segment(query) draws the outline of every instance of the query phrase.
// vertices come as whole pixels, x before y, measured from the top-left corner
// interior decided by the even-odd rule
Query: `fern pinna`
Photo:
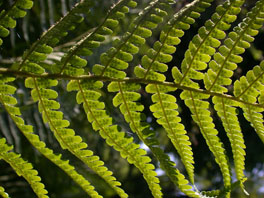
[[[0,99],[1,109],[7,113],[16,127],[39,152],[66,173],[90,197],[107,197],[97,186],[93,178],[83,175],[72,159],[65,161],[65,155],[48,147],[35,130],[33,125],[28,124],[19,105],[18,90],[22,78],[26,89],[30,90],[32,101],[38,104],[38,111],[58,142],[61,148],[67,150],[84,164],[101,179],[100,181],[120,197],[128,197],[127,184],[121,185],[106,163],[90,149],[84,139],[74,128],[63,111],[63,105],[59,90],[64,89],[68,92],[76,91],[76,104],[82,106],[91,130],[98,131],[100,136],[130,164],[136,167],[142,175],[153,197],[163,197],[163,180],[157,175],[158,165],[178,189],[189,197],[229,197],[238,186],[247,194],[244,184],[246,180],[245,172],[246,146],[243,129],[239,121],[238,108],[242,109],[245,118],[255,130],[264,144],[263,108],[264,96],[264,65],[263,61],[233,83],[235,71],[243,60],[242,55],[254,40],[263,27],[264,17],[264,0],[258,0],[247,14],[241,13],[246,0],[228,0],[221,3],[211,0],[195,0],[186,5],[172,0],[151,0],[147,1],[121,0],[115,2],[101,20],[91,23],[97,5],[97,1],[79,0],[71,9],[46,31],[11,65],[0,63]],[[223,178],[223,188],[203,192],[197,184],[195,170],[196,162],[190,127],[185,125],[181,108],[189,108],[192,120],[198,126],[207,146],[218,164]],[[9,146],[5,137],[0,137],[0,158],[7,162],[17,174],[24,177],[38,197],[48,197],[49,194],[32,164],[22,159],[21,155],[11,151],[13,146]],[[17,0],[7,4],[0,1],[1,10],[0,17],[0,45],[5,47],[11,28],[16,28],[16,19],[24,17],[28,10],[34,9],[33,0]],[[176,51],[176,46],[180,45],[185,35],[201,16],[210,14],[208,7],[215,9],[211,16],[191,39],[180,65],[171,67]],[[163,129],[178,155],[184,168],[172,160],[163,145],[157,128]],[[231,147],[236,178],[232,177],[232,164],[227,153],[219,131],[215,124],[216,115],[219,117]],[[0,193],[1,197],[9,197],[6,186],[1,184]],[[51,56],[58,52],[63,54],[55,60],[47,60]],[[120,127],[115,114],[124,121]],[[85,32],[77,32],[83,27],[87,27]],[[150,98],[148,102],[143,101],[146,96]],[[147,118],[155,118],[150,124]],[[147,150],[141,148],[143,144],[147,146]],[[238,22],[242,15],[244,20]],[[182,100],[186,105],[180,106]],[[73,41],[68,40],[74,35]]]

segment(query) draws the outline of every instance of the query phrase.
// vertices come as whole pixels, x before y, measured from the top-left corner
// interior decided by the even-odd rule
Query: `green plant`
[[[118,107],[129,127],[148,148],[172,182],[184,193],[190,197],[230,197],[231,190],[239,185],[247,194],[243,184],[246,179],[244,174],[245,166],[245,145],[242,131],[237,116],[239,108],[243,110],[245,119],[249,121],[261,140],[264,141],[263,111],[264,105],[264,61],[233,83],[232,77],[238,63],[242,62],[241,56],[254,40],[264,21],[264,0],[259,0],[243,20],[230,31],[231,24],[235,22],[245,0],[228,0],[216,7],[215,11],[191,40],[180,67],[169,68],[169,63],[176,52],[176,48],[184,34],[201,14],[210,7],[213,0],[195,0],[187,4],[174,14],[172,9],[175,2],[171,0],[154,0],[144,6],[136,18],[127,15],[138,6],[134,0],[120,0],[113,5],[98,25],[69,43],[63,41],[66,35],[84,23],[84,14],[88,14],[93,8],[94,1],[80,0],[69,12],[46,31],[25,51],[20,59],[11,64],[2,64],[0,71],[0,105],[9,115],[15,124],[32,145],[36,149],[65,172],[91,197],[101,197],[87,178],[80,174],[75,167],[47,146],[33,130],[33,126],[25,123],[15,96],[17,89],[16,82],[22,79],[25,85],[30,91],[33,101],[38,104],[39,113],[63,149],[67,150],[79,159],[100,177],[121,197],[128,197],[121,185],[100,159],[91,151],[83,140],[70,126],[70,122],[64,118],[58,98],[60,93],[58,86],[67,81],[67,92],[76,91],[76,103],[81,104],[94,131],[98,131],[101,137],[125,159],[139,169],[147,183],[153,197],[162,197],[160,182],[150,158],[145,151],[114,122],[112,113],[107,110],[105,94],[112,96],[113,108]],[[194,171],[195,164],[191,144],[184,125],[182,124],[176,99],[176,90],[181,90],[180,97],[190,110],[193,121],[197,124],[222,173],[224,185],[220,190],[201,192],[195,188]],[[21,156],[12,151],[12,146],[8,146],[3,136],[0,140],[0,158],[9,163],[16,172],[27,180],[38,197],[48,197],[47,192],[32,164],[23,160]],[[142,91],[150,95],[153,103],[149,108],[159,125],[163,127],[178,153],[187,173],[187,176],[181,173],[161,147],[155,130],[152,130],[143,112],[144,108],[140,101]],[[15,18],[24,17],[27,9],[31,9],[33,5],[32,0],[15,0],[11,6],[5,6],[0,15],[0,37],[6,37],[10,34],[8,29],[16,26]],[[211,111],[217,112],[231,145],[237,182],[231,181],[231,169],[229,160],[214,124]],[[127,19],[132,20],[127,32],[123,33],[119,25]],[[94,52],[100,54],[100,61],[96,64],[87,63]],[[156,40],[148,50],[145,42],[150,38]],[[57,51],[64,54],[57,60],[50,59]],[[152,36],[153,32],[160,34],[158,39]],[[5,197],[4,189],[0,187],[0,194]],[[95,48],[108,49],[102,53]],[[138,54],[140,61],[134,61]],[[233,90],[227,89],[233,86]],[[168,82],[166,77],[171,78]]]

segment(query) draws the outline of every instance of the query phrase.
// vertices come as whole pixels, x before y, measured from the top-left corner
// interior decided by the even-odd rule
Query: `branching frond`
[[[257,35],[258,31],[257,30],[262,27],[262,23],[264,22],[264,14],[263,9],[264,1],[259,1],[253,9],[247,15],[247,16],[242,23],[235,27],[233,32],[229,33],[228,37],[225,39],[224,44],[220,47],[218,52],[214,55],[214,60],[210,61],[209,66],[210,68],[206,74],[204,80],[205,86],[208,91],[212,90],[216,92],[223,93],[228,91],[223,85],[230,85],[232,81],[230,78],[233,74],[233,70],[236,69],[238,63],[242,62],[242,57],[238,55],[244,53],[245,49],[249,47],[254,38],[253,37]],[[231,143],[234,159],[235,169],[238,180],[242,180],[243,177],[245,177],[243,172],[245,168],[244,162],[245,160],[245,146],[243,136],[236,113],[236,108],[233,107],[238,105],[222,98],[217,97],[213,97],[213,101],[215,105],[215,109],[217,112],[223,123],[224,128]]]
[[[25,125],[24,121],[20,116],[21,114],[19,108],[13,105],[17,104],[17,100],[12,96],[7,94],[3,94],[0,94],[0,102],[3,106],[8,114],[9,114],[11,118],[15,123],[16,125],[28,140],[37,150],[52,162],[62,169],[65,173],[69,175],[76,183],[78,183],[87,194],[94,198],[102,198],[94,189],[94,188],[83,176],[76,172],[75,168],[69,164],[69,161],[65,161],[61,159],[61,154],[58,155],[54,154],[53,150],[47,148],[45,143],[39,139],[39,136],[33,133],[33,127],[30,125]],[[16,88],[12,86],[9,85],[9,89],[13,89],[16,90]],[[11,94],[10,91],[9,94]]]
[[[133,164],[140,170],[149,186],[150,190],[151,190],[154,197],[162,197],[161,188],[159,185],[159,179],[155,176],[157,175],[154,169],[155,167],[149,163],[151,160],[146,154],[145,150],[139,148],[139,145],[134,143],[132,137],[129,138],[125,137],[125,133],[120,131],[117,125],[113,125],[112,118],[108,115],[106,111],[104,110],[105,106],[104,102],[98,100],[101,95],[98,91],[102,86],[102,83],[99,81],[92,81],[88,82],[82,81],[73,81],[67,86],[68,91],[78,90],[76,98],[79,104],[83,103],[84,109],[87,115],[88,120],[92,125],[94,130],[99,131],[100,135],[105,139],[107,144],[114,147],[115,150],[119,151],[122,157],[126,159],[129,163]]]
[[[190,3],[184,4],[189,1],[159,0],[136,1],[132,0],[118,0],[104,13],[96,14],[103,1],[87,0],[80,0],[62,17],[25,50],[20,45],[23,39],[18,43],[19,47],[5,53],[6,44],[2,45],[4,38],[9,35],[9,29],[16,26],[16,18],[22,18],[33,5],[33,0],[0,0],[0,38],[1,52],[0,59],[13,59],[8,62],[0,60],[0,108],[13,126],[23,134],[34,148],[62,170],[86,192],[89,197],[96,198],[107,196],[108,190],[100,190],[100,196],[94,188],[101,184],[94,183],[98,178],[86,178],[77,172],[78,167],[71,165],[69,161],[46,146],[45,142],[32,129],[44,125],[25,117],[23,109],[31,108],[32,103],[38,103],[38,109],[34,110],[34,116],[42,116],[46,131],[51,131],[62,149],[68,150],[70,156],[86,165],[100,177],[99,181],[111,188],[120,198],[128,198],[125,190],[129,189],[127,183],[122,187],[101,159],[92,152],[72,124],[66,118],[67,114],[61,106],[65,101],[64,95],[76,90],[76,101],[66,101],[83,107],[79,121],[84,116],[91,125],[84,126],[95,131],[115,150],[132,165],[129,173],[141,173],[153,197],[158,198],[163,197],[162,182],[166,175],[180,191],[190,198],[229,198],[233,190],[239,186],[247,194],[244,187],[246,162],[244,130],[239,118],[238,108],[242,109],[246,117],[264,144],[264,61],[259,57],[262,62],[251,70],[242,70],[247,74],[233,83],[233,72],[238,75],[241,71],[235,71],[243,59],[242,55],[254,40],[263,27],[264,17],[264,0],[257,0],[248,13],[240,12],[245,4],[245,0],[237,0],[215,1],[216,9],[207,11],[214,0],[194,0]],[[218,189],[203,192],[196,188],[195,169],[197,164],[193,147],[197,145],[188,136],[195,137],[193,125],[187,127],[185,118],[190,118],[184,113],[189,113],[192,122],[198,126],[207,146],[218,164],[223,177],[223,186]],[[38,197],[49,197],[34,167],[12,151],[13,146],[8,146],[6,142],[8,130],[1,126],[0,157],[12,166],[17,174],[24,177]],[[179,67],[169,68],[177,56],[176,47],[190,35],[189,29],[197,27],[204,17],[206,21],[191,40]],[[220,128],[230,141],[223,139],[224,143],[230,144],[232,150],[234,165],[230,163],[218,131]],[[170,159],[170,150],[175,151],[182,162],[183,174],[177,164]],[[4,188],[0,186],[0,196],[9,197]],[[231,170],[234,166],[236,181],[232,183]],[[164,170],[161,181],[156,166]],[[39,11],[42,6],[32,8],[32,14]],[[30,98],[29,89],[32,99],[29,106],[24,100]],[[61,55],[51,58],[53,50]],[[93,16],[101,16],[93,22]],[[5,57],[14,54],[21,57]],[[145,144],[149,149],[139,148]],[[62,89],[67,91],[60,96]],[[120,123],[113,120],[121,118]],[[168,145],[164,140],[173,143]],[[233,31],[228,29],[234,25]],[[15,38],[13,32],[10,39]],[[22,20],[18,25],[24,25]],[[180,55],[184,47],[179,50]],[[185,111],[186,106],[190,109]]]

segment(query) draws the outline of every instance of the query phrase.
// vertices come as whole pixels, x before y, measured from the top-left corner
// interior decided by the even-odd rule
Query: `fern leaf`
[[[228,36],[225,40],[223,45],[219,48],[219,52],[214,55],[214,60],[210,61],[209,66],[210,68],[205,75],[204,82],[207,90],[222,93],[228,90],[222,85],[230,85],[232,81],[230,78],[233,74],[233,70],[237,69],[237,63],[240,63],[242,61],[242,57],[238,55],[244,53],[245,49],[246,48],[250,47],[250,43],[255,39],[253,37],[258,34],[258,29],[261,28],[264,21],[264,8],[263,10],[264,1],[261,0],[257,2],[255,7],[248,13],[246,18],[237,26],[234,29]]]
[[[231,23],[236,20],[236,16],[240,11],[240,7],[244,1],[242,0],[231,0],[224,3],[216,8],[216,12],[212,15],[211,19],[206,22],[204,27],[200,28],[197,35],[193,37],[193,38],[189,45],[189,49],[185,52],[185,57],[181,65],[182,73],[176,68],[173,69],[173,75],[176,83],[180,85],[187,85],[194,88],[199,88],[199,85],[190,79],[200,80],[204,78],[204,74],[199,71],[207,68],[207,64],[210,60],[211,56],[215,53],[215,49],[221,44],[219,40],[225,38],[225,30],[229,29]],[[185,103],[190,109],[193,114],[193,119],[198,125],[210,149],[214,155],[224,177],[225,186],[230,186],[231,182],[228,161],[225,155],[223,146],[220,140],[217,136],[218,133],[213,123],[208,108],[210,103],[199,99],[206,99],[209,97],[196,94],[185,90],[181,95],[181,99],[185,99]]]
[[[48,54],[49,54],[53,51],[53,47],[60,41],[62,37],[66,36],[69,30],[73,30],[77,25],[83,21],[83,17],[80,16],[80,14],[87,12],[87,11],[91,5],[91,2],[84,0],[82,0],[74,6],[74,8],[70,11],[55,24],[48,29],[47,31],[42,34],[41,38],[34,43],[31,48],[25,51],[20,62],[12,64],[12,69],[20,70],[28,72],[42,74],[44,71],[40,63],[46,60]]]
[[[1,10],[0,17],[0,37],[2,37],[6,37],[9,35],[9,31],[8,28],[15,28],[16,24],[16,18],[23,18],[26,14],[26,10],[27,10],[31,9],[33,5],[33,1],[31,0],[17,0],[6,10]],[[1,38],[0,38],[0,45],[2,45],[3,41]]]
[[[213,102],[215,106],[214,107],[217,112],[218,115],[221,119],[226,132],[228,137],[230,141],[233,154],[236,175],[238,180],[241,181],[245,176],[243,172],[245,168],[245,156],[246,154],[244,149],[246,148],[243,137],[243,134],[240,127],[236,112],[236,108],[233,106],[237,106],[236,102],[225,99],[218,97],[213,97]],[[244,189],[245,188],[241,185],[242,189]]]
[[[205,86],[207,90],[222,93],[228,90],[222,85],[228,85],[232,82],[230,78],[233,74],[233,70],[236,69],[238,63],[242,61],[242,58],[238,55],[244,52],[246,47],[247,48],[251,45],[248,43],[253,41],[253,37],[257,35],[257,30],[261,27],[264,20],[263,9],[264,1],[259,1],[253,9],[247,15],[247,16],[242,23],[235,27],[233,32],[229,33],[228,38],[224,40],[225,45],[224,45],[219,48],[219,52],[214,55],[214,60],[209,63],[210,68],[206,74],[204,80]],[[243,137],[235,111],[234,104],[222,99],[213,96],[213,100],[215,104],[215,108],[219,116],[223,122],[224,127],[231,144],[232,149],[234,158],[235,168],[236,173],[238,180],[242,180],[243,177],[245,177],[243,171],[245,169],[244,165],[245,157],[244,158],[245,152],[244,150],[245,146]],[[250,40],[246,39],[250,37]]]
[[[264,80],[263,76],[264,72],[264,61],[260,62],[260,66],[256,66],[251,70],[247,72],[246,76],[241,77],[239,81],[237,80],[234,84],[234,95],[238,98],[243,100],[244,101],[248,102],[253,103],[257,102],[257,98],[258,96],[261,103],[262,101],[263,96],[260,94],[263,92],[264,88],[263,83],[264,85]],[[250,122],[252,126],[256,131],[263,143],[264,141],[264,128],[263,123],[264,121],[261,112],[263,112],[263,108],[253,107],[249,105],[245,104],[241,104],[242,110],[243,108],[245,118]]]
[[[100,94],[97,90],[102,87],[102,83],[99,81],[72,81],[68,84],[67,89],[68,91],[79,90],[76,97],[78,103],[82,103],[85,111],[87,115],[88,120],[92,125],[94,130],[99,131],[100,135],[105,139],[107,144],[114,147],[115,150],[119,151],[122,157],[126,159],[129,163],[133,164],[140,170],[149,186],[153,196],[156,197],[162,197],[161,188],[159,185],[159,179],[155,176],[157,175],[152,164],[149,163],[151,160],[146,154],[145,150],[139,148],[139,145],[133,143],[133,138],[126,138],[124,132],[120,132],[117,126],[112,124],[112,118],[104,111],[105,106],[103,102],[98,101],[98,95],[100,98]],[[98,92],[98,94],[94,94],[94,92]]]
[[[236,19],[236,15],[240,12],[240,7],[244,2],[244,0],[227,0],[223,5],[219,5],[216,9],[216,12],[212,15],[211,19],[206,21],[205,25],[198,30],[198,34],[195,36],[193,38],[189,45],[189,49],[185,52],[185,57],[181,64],[182,74],[183,75],[177,83],[184,84],[188,83],[188,79],[193,79],[200,80],[204,78],[204,74],[198,71],[207,69],[207,64],[210,60],[212,55],[215,53],[215,49],[222,43],[218,40],[225,38],[225,30],[229,29],[231,23]]]
[[[36,194],[39,198],[48,198],[47,194],[47,190],[45,190],[45,186],[41,183],[41,179],[38,175],[37,171],[33,169],[32,164],[29,163],[22,159],[19,154],[17,154],[11,151],[12,150],[12,146],[7,146],[5,138],[1,138],[0,141],[0,159],[2,159],[12,166],[12,167],[16,172],[19,176],[23,176],[31,186],[31,187]]]
[[[80,75],[85,71],[81,68],[87,66],[87,61],[79,56],[88,56],[93,54],[92,50],[100,46],[100,43],[105,40],[105,36],[113,34],[115,27],[119,24],[119,20],[122,19],[129,10],[129,7],[134,7],[138,4],[132,0],[121,0],[113,6],[104,20],[96,29],[89,34],[83,38],[67,52],[67,54],[63,57],[58,65],[55,65],[59,68],[58,73],[62,73],[73,76]]]
[[[27,78],[25,83],[28,88],[33,88],[32,92],[31,92],[33,100],[39,101],[39,110],[42,114],[44,122],[48,123],[50,127],[51,131],[53,131],[56,138],[60,144],[63,149],[67,149],[74,155],[81,160],[92,170],[108,183],[118,194],[121,197],[127,197],[127,195],[119,186],[121,185],[112,174],[114,174],[104,166],[104,162],[100,160],[98,156],[93,155],[93,152],[87,148],[87,144],[83,142],[81,137],[75,134],[73,129],[68,128],[69,122],[63,119],[63,112],[55,110],[59,108],[59,103],[51,99],[57,99],[57,92],[51,89],[47,89],[51,86],[57,85],[57,80],[46,80],[34,78]]]
[[[46,147],[46,144],[39,139],[39,136],[33,133],[33,127],[29,125],[24,125],[24,121],[20,116],[19,118],[20,112],[18,107],[13,107],[17,102],[17,101],[14,97],[9,95],[5,95],[3,94],[4,93],[0,94],[0,101],[12,119],[23,134],[28,140],[38,151],[55,164],[60,168],[73,179],[76,183],[80,185],[85,192],[89,195],[94,198],[100,198],[101,196],[95,191],[93,186],[84,177],[78,173],[77,172],[74,167],[70,165],[68,161],[65,161],[61,159],[61,155],[57,155],[52,152],[54,151]],[[10,111],[10,109],[17,109],[14,111]],[[61,125],[63,125],[63,122],[61,122]]]
[[[4,188],[1,186],[0,187],[0,196],[3,198],[9,198],[9,197],[8,193],[6,193]]]
[[[170,54],[174,53],[176,49],[173,45],[176,45],[180,43],[179,37],[183,37],[184,31],[190,27],[190,26],[200,14],[195,10],[203,11],[206,7],[210,6],[210,1],[195,1],[188,5],[173,18],[169,21],[169,25],[161,32],[160,41],[155,42],[154,48],[149,50],[146,55],[142,57],[141,64],[143,68],[138,65],[135,69],[135,73],[137,77],[142,77],[143,79],[147,79],[165,81],[165,76],[157,72],[163,72],[167,71],[167,65],[163,63],[171,62],[172,58]],[[178,116],[176,101],[175,97],[166,93],[166,92],[173,91],[176,89],[152,84],[146,86],[146,91],[149,93],[153,93],[152,100],[155,104],[150,107],[150,109],[158,120],[156,121],[163,126],[166,130],[170,139],[177,150],[187,170],[191,183],[194,183],[193,164],[193,154],[190,146],[191,144],[185,130],[183,125],[179,123],[180,119]]]
[[[192,116],[193,120],[197,123],[203,136],[204,137],[209,148],[215,157],[215,159],[218,164],[219,165],[224,178],[225,186],[230,186],[231,182],[230,173],[227,156],[225,154],[225,150],[222,143],[218,137],[218,135],[217,137],[218,132],[215,128],[215,126],[212,121],[213,121],[210,115],[210,111],[208,110],[209,106],[209,102],[201,100],[202,99],[207,99],[208,95],[184,91],[181,95],[181,99],[185,100],[185,104],[189,107],[193,115]]]
[[[48,88],[57,84],[57,80],[51,81],[43,80],[35,78],[28,78],[26,81],[26,86],[33,89],[31,93],[33,100],[39,101],[39,110],[42,114],[44,122],[48,122],[52,131],[53,131],[56,138],[64,149],[66,148],[85,163],[90,168],[101,177],[122,197],[127,197],[127,194],[119,187],[120,183],[116,181],[116,178],[112,176],[112,172],[102,165],[104,164],[98,157],[93,155],[93,152],[87,149],[87,144],[83,142],[81,136],[76,136],[74,130],[67,128],[69,124],[68,120],[63,120],[63,113],[59,111],[55,111],[59,108],[59,103],[51,99],[56,99],[58,95],[55,91]],[[39,64],[39,62],[44,61],[49,53],[52,51],[52,47],[64,36],[65,36],[68,30],[72,30],[76,25],[76,23],[79,23],[84,19],[78,14],[87,12],[87,7],[91,6],[89,1],[82,1],[76,4],[74,8],[69,13],[53,26],[36,42],[32,46],[28,51],[24,53],[22,60],[19,64],[15,64],[13,67],[29,72],[39,74],[43,73],[44,69]]]
[[[157,28],[157,25],[163,21],[163,17],[167,15],[166,9],[168,4],[172,2],[171,0],[155,0],[146,8],[143,11],[135,20],[130,27],[130,29],[121,40],[115,42],[115,46],[110,49],[105,53],[102,54],[100,58],[101,60],[101,64],[97,64],[93,66],[93,73],[96,75],[109,77],[116,78],[125,78],[126,74],[121,70],[125,70],[128,66],[128,62],[132,61],[134,54],[138,53],[140,46],[145,43],[145,39],[152,35],[151,29]]]

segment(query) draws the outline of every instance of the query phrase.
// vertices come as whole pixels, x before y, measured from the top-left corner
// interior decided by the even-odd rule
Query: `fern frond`
[[[9,34],[9,30],[6,28],[15,28],[16,24],[16,18],[23,18],[26,14],[26,10],[27,10],[31,9],[33,5],[33,1],[31,0],[18,0],[14,2],[13,3],[9,8],[5,10],[1,10],[0,17],[0,37],[1,37],[7,37]],[[0,39],[0,46],[2,45],[3,41],[1,38]]]
[[[2,159],[12,166],[12,167],[16,172],[19,176],[23,176],[27,181],[30,185],[33,190],[39,198],[48,198],[47,193],[48,193],[46,189],[45,188],[44,184],[41,183],[41,179],[38,175],[38,171],[34,170],[32,164],[25,161],[20,155],[15,153],[10,150],[12,150],[12,146],[8,146],[6,143],[6,139],[1,137],[0,142],[0,159]]]
[[[223,5],[219,5],[216,9],[216,11],[209,20],[206,21],[204,26],[199,29],[197,35],[195,35],[189,45],[189,49],[186,51],[184,60],[182,62],[181,66],[182,72],[182,76],[178,76],[179,79],[177,83],[187,85],[189,84],[188,79],[200,80],[204,78],[204,74],[199,71],[207,68],[207,63],[210,61],[211,57],[215,52],[215,48],[220,47],[218,46],[222,43],[218,40],[225,38],[226,35],[224,31],[230,29],[230,24],[236,20],[236,16],[240,11],[240,7],[244,2],[244,0],[227,0]]]
[[[101,60],[101,64],[97,64],[93,66],[93,73],[96,75],[122,79],[126,77],[126,73],[122,71],[126,69],[129,65],[128,62],[132,61],[134,54],[138,53],[139,47],[145,43],[146,38],[151,37],[152,33],[151,29],[157,28],[157,25],[163,21],[163,17],[167,15],[166,9],[168,4],[172,2],[171,0],[155,0],[146,8],[139,15],[131,25],[128,32],[124,36],[121,40],[115,42],[115,46],[111,48],[105,53],[102,54],[100,58]]]
[[[170,54],[174,53],[176,49],[174,46],[180,44],[180,39],[178,38],[184,35],[184,30],[189,29],[190,25],[195,22],[195,18],[199,17],[201,12],[210,6],[210,1],[195,1],[186,6],[170,20],[168,24],[161,33],[160,40],[154,43],[154,48],[149,50],[146,55],[144,55],[141,61],[143,68],[140,66],[135,67],[135,73],[137,77],[147,79],[165,81],[166,77],[162,74],[158,73],[167,71],[167,66],[165,63],[171,62],[172,58]],[[193,164],[193,154],[190,146],[191,144],[185,130],[183,125],[179,123],[180,119],[178,115],[176,100],[177,99],[173,96],[166,93],[177,89],[165,87],[158,85],[151,84],[146,86],[146,92],[154,94],[151,99],[155,104],[150,107],[150,109],[158,120],[156,121],[163,126],[167,132],[170,139],[177,150],[187,170],[191,183],[194,183]]]
[[[230,78],[233,74],[233,70],[237,69],[237,64],[243,60],[240,54],[244,53],[245,49],[246,48],[250,47],[250,42],[254,41],[254,37],[258,34],[258,30],[262,27],[264,20],[264,0],[259,0],[256,4],[252,11],[248,13],[246,18],[239,25],[234,28],[234,31],[230,32],[225,40],[223,45],[219,48],[219,52],[214,54],[214,60],[210,61],[209,65],[209,69],[205,75],[204,79],[204,83],[207,90],[221,93],[228,92],[224,85],[230,85],[232,81]]]
[[[237,102],[232,101],[218,97],[213,97],[214,108],[217,112],[218,115],[221,119],[223,123],[224,128],[230,141],[233,154],[235,169],[236,175],[238,180],[241,181],[245,176],[243,172],[245,168],[245,156],[246,154],[244,149],[246,148],[241,130],[237,116],[236,109],[237,108],[233,107],[238,105]],[[243,185],[241,185],[242,189],[244,189]]]
[[[45,143],[39,139],[39,136],[33,133],[33,127],[29,125],[25,125],[23,120],[19,115],[21,114],[19,109],[20,108],[12,106],[17,103],[17,101],[13,96],[9,95],[4,95],[5,94],[0,94],[0,102],[6,110],[16,125],[32,145],[42,154],[52,162],[58,166],[60,168],[73,179],[76,183],[80,185],[85,192],[89,195],[94,198],[102,198],[94,189],[94,187],[90,184],[88,180],[87,180],[75,170],[75,168],[69,164],[69,161],[65,161],[61,159],[61,154],[59,155],[54,154],[52,149],[47,148]]]
[[[8,193],[6,193],[4,188],[1,186],[0,187],[0,196],[3,198],[9,198],[9,197]]]
[[[207,90],[221,93],[228,92],[224,85],[230,85],[232,81],[230,78],[233,74],[233,70],[236,69],[238,63],[242,61],[242,57],[238,55],[241,54],[251,45],[249,43],[253,41],[253,37],[257,35],[258,31],[257,30],[262,27],[262,23],[264,22],[264,16],[263,9],[264,1],[258,1],[252,11],[247,14],[247,16],[242,23],[235,27],[233,32],[229,33],[228,38],[224,40],[224,44],[219,48],[219,52],[214,55],[214,60],[210,61],[209,66],[210,68],[205,75],[204,82],[205,86]],[[238,104],[231,104],[234,102],[229,102],[226,100],[217,97],[213,97],[213,101],[215,105],[216,110],[223,123],[224,128],[231,143],[232,150],[234,158],[235,170],[238,181],[245,177],[243,171],[245,168],[244,164],[245,158],[245,146],[243,136],[236,113],[234,106]]]
[[[127,194],[119,186],[121,185],[112,174],[113,174],[108,168],[104,166],[104,162],[100,160],[98,156],[94,155],[92,151],[87,148],[87,143],[83,142],[81,137],[75,134],[75,130],[68,128],[69,124],[69,121],[63,119],[63,113],[56,110],[60,108],[60,104],[52,99],[56,99],[58,95],[56,91],[49,89],[49,87],[56,86],[58,82],[55,80],[47,79],[27,78],[25,83],[27,88],[32,88],[31,95],[34,101],[39,101],[39,110],[42,114],[44,122],[49,124],[51,131],[53,131],[56,138],[59,142],[62,148],[70,151],[74,155],[82,161],[92,170],[108,183],[118,194],[121,197],[127,197]]]
[[[181,95],[181,97],[185,102],[186,106],[188,106],[192,112],[192,116],[193,120],[197,123],[203,136],[204,137],[209,148],[215,157],[216,162],[217,162],[220,167],[223,177],[225,184],[225,186],[230,186],[231,182],[231,180],[229,166],[227,157],[225,153],[225,150],[221,141],[218,136],[217,137],[218,132],[215,128],[212,117],[210,115],[210,111],[208,110],[209,106],[209,102],[202,100],[203,99],[208,99],[208,95],[184,91]]]
[[[262,105],[263,101],[264,79],[264,61],[260,62],[260,66],[256,66],[251,70],[247,72],[246,76],[242,76],[239,81],[238,79],[234,84],[234,95],[238,98],[242,99],[244,101],[252,103],[256,103],[257,102],[257,98],[259,97],[259,101]],[[263,108],[251,107],[249,105],[245,105],[241,104],[242,110],[243,108],[245,118],[250,122],[252,126],[255,130],[262,141],[263,143],[264,141],[264,128],[263,124],[264,122],[262,113],[264,110]]]
[[[130,138],[125,137],[125,133],[119,131],[117,125],[113,125],[111,117],[107,113],[104,109],[106,105],[98,100],[101,95],[98,91],[102,86],[102,82],[98,81],[72,81],[68,84],[67,89],[69,91],[77,90],[78,92],[76,97],[77,103],[82,104],[87,115],[88,121],[91,123],[94,130],[99,131],[100,135],[105,139],[107,144],[111,146],[116,150],[120,152],[121,156],[126,159],[130,163],[135,165],[140,171],[148,184],[153,196],[156,197],[162,197],[161,187],[159,185],[159,180],[156,176],[155,167],[149,163],[151,160],[146,154],[145,150],[139,148],[140,146],[134,143],[132,137]]]
[[[58,65],[56,65],[58,68],[58,73],[63,73],[68,75],[75,76],[82,74],[85,71],[81,68],[87,66],[87,61],[79,56],[89,56],[93,54],[92,50],[100,46],[101,42],[105,41],[105,36],[113,34],[116,27],[119,23],[120,19],[124,18],[126,13],[129,12],[129,7],[135,8],[137,4],[134,0],[121,0],[112,7],[103,21],[98,27],[89,34],[83,38],[68,51],[67,54],[63,57]]]
[[[88,11],[92,3],[86,0],[82,0],[74,6],[72,10],[70,11],[55,24],[49,28],[46,32],[43,33],[39,40],[36,41],[29,49],[25,51],[20,62],[14,63],[12,66],[13,69],[20,70],[28,72],[41,74],[45,71],[40,63],[46,60],[48,54],[49,54],[53,51],[53,47],[65,36],[68,34],[68,31],[73,30],[77,25],[83,21],[83,17],[79,15]]]
[[[48,87],[56,86],[58,82],[57,80],[49,80],[33,78],[28,78],[26,81],[26,86],[33,89],[31,92],[32,97],[34,101],[39,101],[39,110],[42,114],[44,122],[49,123],[50,127],[58,141],[65,150],[66,148],[85,163],[90,168],[103,179],[122,197],[127,197],[127,195],[120,187],[120,182],[117,182],[115,177],[112,176],[113,173],[103,166],[104,163],[100,160],[98,156],[93,155],[93,152],[87,149],[87,144],[83,142],[81,136],[76,136],[74,130],[67,128],[69,124],[68,120],[63,120],[63,113],[55,110],[60,109],[60,104],[54,100],[58,97],[57,92]],[[45,70],[39,63],[45,60],[48,54],[52,52],[52,48],[63,36],[67,35],[67,31],[74,29],[76,25],[84,19],[80,15],[80,13],[85,13],[91,4],[91,2],[83,0],[79,3],[77,3],[73,9],[58,22],[42,35],[40,39],[32,45],[32,46],[29,50],[25,52],[20,63],[14,65],[13,67],[20,69],[23,71],[30,72],[36,74],[42,74]]]
[[[189,45],[189,49],[185,52],[185,57],[181,65],[182,73],[176,68],[173,68],[173,75],[176,83],[180,85],[187,85],[194,88],[199,88],[199,84],[194,82],[190,79],[199,80],[204,79],[204,74],[199,71],[207,68],[207,64],[210,60],[212,55],[215,53],[215,49],[222,43],[218,41],[226,36],[224,31],[230,28],[230,23],[234,22],[238,13],[240,12],[240,6],[245,2],[242,0],[231,0],[224,3],[216,8],[216,12],[212,15],[211,19],[206,22],[204,26],[200,28],[197,35],[193,37],[193,38]],[[231,184],[230,172],[227,158],[224,152],[223,144],[217,136],[218,132],[215,128],[213,121],[210,115],[209,107],[209,103],[200,99],[208,99],[208,95],[201,95],[187,91],[183,91],[180,98],[185,99],[185,103],[190,109],[193,115],[193,119],[198,125],[210,149],[214,155],[223,175],[226,187]]]

